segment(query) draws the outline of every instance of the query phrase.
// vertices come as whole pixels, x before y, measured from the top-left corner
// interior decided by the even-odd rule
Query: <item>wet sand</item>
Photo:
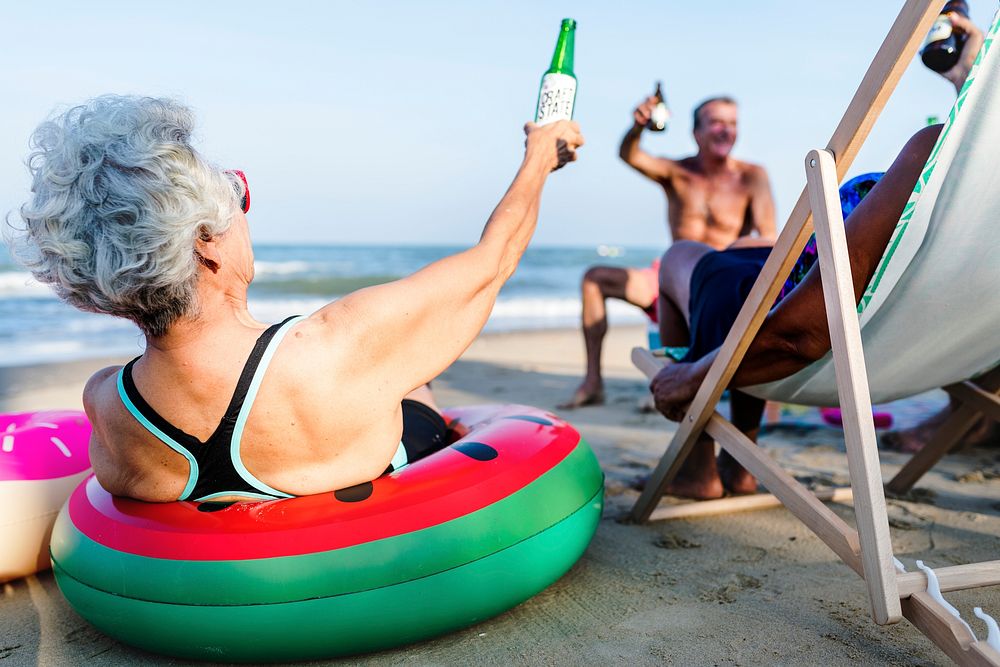
[[[633,483],[655,463],[676,427],[659,416],[636,410],[645,395],[645,381],[628,362],[628,350],[645,339],[642,327],[612,329],[605,352],[608,404],[562,413],[593,447],[607,476],[606,513],[586,554],[562,579],[532,599],[493,619],[437,639],[376,654],[314,664],[654,665],[771,664],[947,664],[949,659],[907,622],[880,628],[869,619],[863,582],[784,508],[635,526],[618,522],[638,496]],[[952,455],[919,482],[916,494],[888,501],[892,538],[897,555],[911,570],[917,557],[936,567],[996,558],[1000,552],[1000,450],[974,449]],[[553,410],[576,388],[583,365],[582,341],[574,330],[485,335],[434,386],[441,405],[518,402]],[[49,572],[0,585],[0,665],[175,665],[188,663],[139,651],[105,637],[76,615],[62,598]],[[779,423],[768,426],[760,442],[791,474],[812,484],[844,484],[848,478],[841,431],[823,424],[812,411],[788,408]],[[79,394],[85,379],[106,360],[0,370],[0,411],[80,407]],[[1000,618],[1000,587],[947,594],[979,635],[986,633],[970,610],[977,605]],[[912,423],[947,400],[942,391],[888,406],[901,425]],[[884,451],[881,463],[886,480],[908,459],[905,455]],[[831,505],[851,524],[850,507]]]

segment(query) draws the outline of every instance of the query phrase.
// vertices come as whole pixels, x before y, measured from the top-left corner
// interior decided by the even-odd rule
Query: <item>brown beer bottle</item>
[[[657,81],[654,96],[656,103],[651,113],[650,119],[646,126],[650,131],[661,132],[666,130],[671,115],[662,92],[661,82]]]
[[[957,64],[966,40],[966,35],[955,35],[948,13],[955,12],[968,18],[969,12],[968,3],[964,0],[949,0],[935,21],[926,39],[921,55],[923,63],[932,70],[941,73],[948,71]]]

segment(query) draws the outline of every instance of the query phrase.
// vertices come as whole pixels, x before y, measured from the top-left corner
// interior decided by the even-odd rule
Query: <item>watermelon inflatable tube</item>
[[[84,413],[79,411],[49,411],[9,414],[0,414],[0,582],[25,576],[49,567],[49,536],[58,512],[72,492],[86,476],[90,469],[88,450],[91,428]]]
[[[91,478],[77,488],[57,519],[50,553],[59,587],[77,612],[106,634],[149,651],[187,658],[233,661],[293,661],[367,652],[413,642],[483,621],[528,599],[561,577],[582,554],[594,533],[603,507],[603,475],[590,448],[574,428],[550,414],[530,407],[510,405],[455,409],[445,413],[458,440],[440,452],[372,482],[331,493],[281,500],[241,503],[185,502],[150,504],[112,497]]]

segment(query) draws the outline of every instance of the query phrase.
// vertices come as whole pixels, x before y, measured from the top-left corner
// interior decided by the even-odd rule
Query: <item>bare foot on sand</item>
[[[883,434],[880,440],[880,446],[884,449],[908,453],[914,453],[918,451],[929,442],[940,427],[953,413],[957,407],[952,403],[914,427],[898,431],[891,431]],[[997,442],[1000,438],[1000,431],[994,421],[985,418],[981,418],[962,439],[963,446],[974,447]]]
[[[714,479],[690,478],[678,473],[674,480],[666,487],[664,493],[676,497],[703,500],[717,499],[723,496],[725,491],[720,478],[716,477]],[[633,479],[630,486],[637,491],[643,491],[651,475],[645,474]]]
[[[726,490],[735,495],[744,495],[757,493],[757,480],[726,451],[722,450],[719,454],[717,464],[718,471],[722,484]]]
[[[667,487],[666,491],[669,495],[700,500],[715,499],[722,497],[725,490],[716,464],[714,441],[709,438],[705,438],[696,443],[674,479]]]
[[[667,486],[666,493],[673,496],[698,500],[708,500],[721,498],[725,491],[721,479],[716,476],[712,481],[701,478],[688,479],[679,475]]]
[[[590,387],[584,382],[575,392],[570,400],[561,404],[557,405],[557,409],[564,410],[570,410],[582,407],[596,405],[603,405],[605,401],[605,395],[602,387]]]

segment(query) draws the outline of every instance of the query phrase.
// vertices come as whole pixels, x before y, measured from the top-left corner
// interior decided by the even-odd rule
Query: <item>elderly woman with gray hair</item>
[[[105,95],[68,111],[37,128],[28,164],[33,177],[32,197],[21,209],[24,226],[15,239],[18,254],[35,275],[76,308],[125,318],[137,324],[147,339],[145,353],[126,365],[98,370],[84,389],[84,406],[94,427],[90,454],[97,479],[109,492],[142,500],[275,498],[319,493],[358,484],[441,448],[446,427],[425,384],[456,360],[484,326],[501,286],[513,273],[535,229],[542,188],[550,172],[575,159],[583,140],[575,123],[562,121],[541,127],[527,124],[525,157],[510,187],[489,219],[478,244],[397,281],[356,291],[316,311],[271,326],[257,321],[247,310],[247,289],[255,270],[247,218],[251,196],[243,173],[215,168],[190,145],[194,118],[188,109],[172,100]]]

